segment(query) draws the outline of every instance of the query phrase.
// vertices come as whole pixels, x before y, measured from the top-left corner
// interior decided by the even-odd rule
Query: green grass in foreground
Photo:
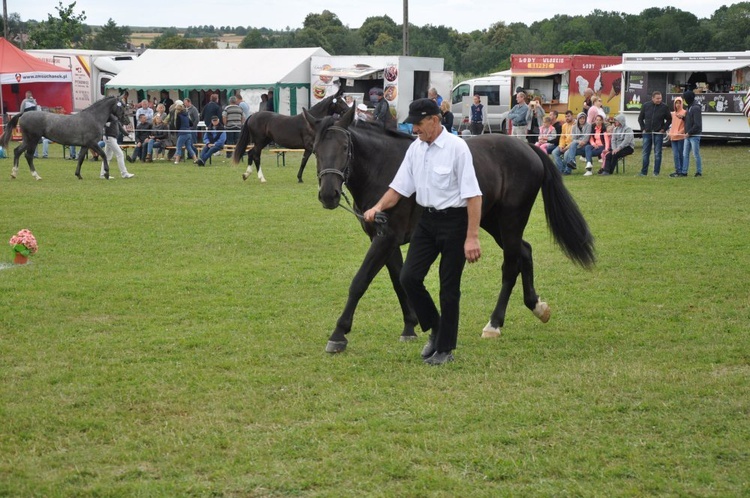
[[[703,146],[705,178],[635,178],[637,159],[629,159],[627,175],[565,179],[596,235],[599,261],[593,272],[575,268],[549,240],[540,197],[525,235],[534,248],[537,289],[553,308],[552,321],[541,325],[521,303],[520,284],[512,298],[503,338],[491,342],[478,337],[498,296],[502,254],[483,233],[483,259],[465,270],[457,361],[442,368],[429,368],[418,359],[422,343],[400,344],[401,316],[386,274],[379,275],[359,306],[347,353],[329,357],[322,350],[346,299],[348,285],[368,246],[353,216],[341,210],[324,211],[317,202],[313,159],[301,186],[295,182],[299,155],[287,157],[287,168],[277,168],[272,155],[264,159],[267,184],[239,179],[244,168],[217,161],[208,169],[167,164],[129,165],[135,179],[98,180],[98,163],[85,162],[82,182],[73,178],[74,164],[57,158],[36,162],[44,181],[34,182],[23,162],[18,180],[9,181],[11,160],[0,161],[0,234],[3,245],[19,228],[32,228],[41,246],[30,265],[0,271],[0,496],[750,496],[750,338],[748,148]],[[430,289],[438,289],[434,273],[430,273]],[[673,169],[665,152],[665,173]]]

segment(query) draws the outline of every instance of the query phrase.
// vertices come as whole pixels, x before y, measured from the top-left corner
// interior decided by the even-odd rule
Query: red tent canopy
[[[70,71],[48,63],[26,53],[16,47],[5,39],[0,36],[0,94],[2,98],[2,112],[18,112],[26,91],[31,91],[39,106],[50,108],[62,108],[66,114],[72,111],[72,75]]]

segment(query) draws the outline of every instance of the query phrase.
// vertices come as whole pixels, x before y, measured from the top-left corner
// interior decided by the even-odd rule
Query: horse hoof
[[[500,327],[493,327],[490,320],[483,330],[481,337],[484,338],[498,338],[501,336],[502,330]]]
[[[80,180],[82,180],[83,179],[81,175],[79,174],[74,175]]]
[[[265,183],[267,182],[265,178],[261,178],[260,181],[260,183]]]
[[[303,179],[299,177],[298,178],[298,183],[303,183]]]
[[[536,305],[533,311],[533,315],[540,319],[541,323],[546,323],[549,321],[551,314],[551,310],[549,306],[546,302],[539,300]]]
[[[348,341],[344,340],[345,341],[331,341],[329,340],[326,346],[325,351],[332,354],[339,353],[345,351]]]
[[[247,173],[242,175],[243,181],[246,181],[248,177]]]
[[[418,337],[415,333],[414,335],[402,335],[399,337],[399,341],[402,342],[409,342],[414,341],[418,339]]]

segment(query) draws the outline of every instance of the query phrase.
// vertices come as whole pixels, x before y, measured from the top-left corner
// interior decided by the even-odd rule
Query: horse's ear
[[[356,102],[353,104],[335,124],[343,128],[348,128],[353,121],[355,115],[356,109]]]
[[[307,124],[311,132],[312,132],[314,135],[317,122],[316,118],[313,116],[303,107],[302,111],[305,118]]]

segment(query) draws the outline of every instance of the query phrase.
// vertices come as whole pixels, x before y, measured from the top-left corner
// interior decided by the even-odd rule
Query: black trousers
[[[456,348],[458,331],[461,276],[465,265],[464,247],[468,223],[468,216],[466,208],[452,208],[443,211],[433,212],[425,210],[412,236],[404,265],[401,272],[400,281],[417,315],[420,324],[423,330],[432,329],[437,336],[436,347],[437,352],[450,352]],[[424,284],[424,280],[430,268],[440,255],[439,273],[440,287],[440,313],[434,301]]]
[[[607,154],[603,168],[608,173],[613,173],[619,159],[622,157],[633,154],[634,151],[632,147],[626,146],[616,153]]]

